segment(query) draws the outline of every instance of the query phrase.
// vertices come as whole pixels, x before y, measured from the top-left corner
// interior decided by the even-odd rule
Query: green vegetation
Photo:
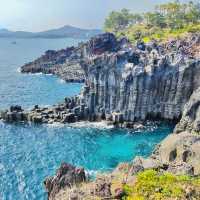
[[[200,178],[194,178],[187,176],[178,176],[168,173],[164,173],[162,174],[154,170],[147,170],[143,172],[142,172],[137,175],[137,180],[134,186],[131,186],[125,185],[124,188],[125,195],[124,200],[158,200],[179,199],[185,199],[185,198],[188,194],[191,195],[191,199],[199,199],[200,197]]]
[[[172,37],[176,37],[184,35],[190,32],[200,32],[200,3],[195,3],[191,2],[183,4],[178,1],[167,3],[156,6],[154,12],[149,12],[142,14],[137,14],[139,13],[134,14],[130,12],[130,11],[126,9],[122,9],[121,11],[115,11],[111,12],[109,16],[106,18],[104,26],[105,31],[111,32],[115,33],[118,37],[127,36],[129,40],[133,42],[139,39],[147,42],[153,39],[160,40],[162,41]]]

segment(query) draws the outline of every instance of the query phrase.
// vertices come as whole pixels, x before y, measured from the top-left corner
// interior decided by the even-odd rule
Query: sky
[[[156,4],[167,2],[169,0],[0,0],[0,28],[6,28],[12,30],[34,31],[32,32],[42,31],[54,28],[61,27],[65,25],[71,25],[83,28],[102,28],[106,16],[113,10],[119,10],[123,8],[127,8],[135,12],[143,12],[152,10]],[[190,0],[179,0],[182,2],[187,2]],[[199,0],[195,0],[196,2]]]

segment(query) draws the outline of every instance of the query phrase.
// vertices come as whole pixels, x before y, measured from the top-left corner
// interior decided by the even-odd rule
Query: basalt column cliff
[[[187,103],[193,93],[200,85],[200,57],[199,52],[200,38],[199,34],[189,35],[183,39],[178,39],[159,44],[155,42],[147,44],[139,42],[134,46],[125,39],[117,40],[113,34],[106,33],[93,38],[86,43],[81,44],[77,47],[72,47],[62,51],[52,52],[53,56],[44,56],[22,67],[22,72],[33,72],[37,71],[53,73],[64,79],[69,81],[70,74],[77,75],[72,79],[80,81],[85,79],[85,85],[80,95],[74,99],[66,98],[65,102],[50,108],[34,109],[25,113],[21,110],[12,108],[12,111],[2,114],[1,117],[7,121],[14,121],[10,118],[18,119],[18,121],[35,121],[30,116],[37,115],[37,121],[46,123],[53,122],[73,122],[79,120],[99,120],[104,119],[128,127],[132,126],[130,122],[141,121],[158,119],[171,120],[177,121],[181,118],[185,104]],[[13,116],[18,112],[25,114],[20,117]],[[48,57],[48,66],[44,58]],[[63,64],[58,64],[61,60]],[[80,73],[84,75],[80,78]],[[51,118],[50,121],[45,119]],[[11,115],[8,118],[7,114]]]
[[[104,116],[109,119],[110,118],[117,122],[128,121],[144,120],[148,118],[152,119],[156,118],[161,119],[177,120],[180,119],[184,106],[189,99],[194,90],[198,88],[200,84],[199,78],[200,76],[200,62],[197,58],[198,55],[191,51],[199,42],[199,36],[192,36],[184,40],[172,41],[166,44],[159,44],[153,43],[146,45],[140,43],[135,47],[131,46],[125,39],[117,42],[112,34],[110,36],[116,43],[116,49],[107,49],[103,52],[95,51],[95,47],[98,48],[98,41],[102,36],[94,40],[90,41],[94,54],[86,56],[81,64],[86,74],[86,85],[83,93],[83,97],[89,108],[90,114],[95,117]],[[107,42],[101,44],[106,46]]]

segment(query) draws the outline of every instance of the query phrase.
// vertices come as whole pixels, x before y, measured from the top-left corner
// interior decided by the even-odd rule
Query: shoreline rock
[[[79,60],[81,60],[73,54],[76,49],[75,47],[71,47],[57,51],[51,50],[46,51],[44,55],[32,62],[28,63],[21,67],[20,71],[22,72],[20,73],[36,73],[51,74],[55,75],[59,77],[63,80],[67,82],[74,82],[83,83],[85,79],[84,71],[82,69],[79,64]],[[78,57],[78,53],[77,51],[77,55]]]
[[[62,189],[66,187],[71,188],[75,185],[77,185],[82,183],[86,181],[86,177],[85,172],[83,168],[78,168],[66,163],[63,163],[57,171],[55,176],[46,178],[46,179],[44,182],[44,184],[48,194],[48,200],[53,200],[58,192]]]

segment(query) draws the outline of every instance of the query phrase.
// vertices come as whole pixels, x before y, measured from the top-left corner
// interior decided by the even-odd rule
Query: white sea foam
[[[58,128],[66,126],[65,125],[65,124],[57,122],[53,122],[55,123],[49,124],[46,125],[50,128],[57,128],[58,126]]]
[[[95,178],[97,175],[98,174],[101,172],[97,170],[85,170],[86,176],[87,177],[91,178]]]
[[[27,74],[35,76],[42,76],[40,75],[47,76],[53,76],[53,74],[48,74],[40,72],[35,73],[31,73],[31,72]]]
[[[4,165],[0,163],[0,169],[1,171],[5,170],[5,169]]]
[[[47,73],[49,74],[45,74],[43,75],[49,76],[53,76],[53,74]]]
[[[80,122],[70,123],[68,123],[64,124],[59,122],[55,122],[51,124],[47,124],[48,127],[51,128],[57,128],[61,127],[72,128],[90,128],[105,129],[111,129],[115,127],[113,125],[109,125],[105,122],[107,121],[97,122],[81,121]]]
[[[5,127],[5,124],[3,120],[1,118],[0,120],[0,127]]]
[[[27,73],[34,76],[40,76],[44,74],[41,72],[37,73]]]
[[[17,72],[20,73],[21,73],[21,68],[19,68],[21,67],[17,68]]]
[[[38,106],[44,108],[42,107],[47,108],[48,108],[52,105],[45,104],[47,105],[42,105],[44,104]]]
[[[89,179],[95,179],[99,174],[103,175],[101,174],[106,174],[112,170],[113,169],[105,169],[107,170],[103,169],[105,170],[101,169],[103,170],[99,169],[101,170],[85,170],[86,176],[87,177],[91,178]]]
[[[62,84],[66,83],[66,81],[62,79],[58,79],[58,82]]]
[[[98,128],[103,129],[101,128],[111,129],[115,127],[112,125],[108,125],[106,121],[97,122],[81,121],[79,122],[69,124],[70,126],[80,128],[86,127],[91,128],[89,127],[94,128]]]

